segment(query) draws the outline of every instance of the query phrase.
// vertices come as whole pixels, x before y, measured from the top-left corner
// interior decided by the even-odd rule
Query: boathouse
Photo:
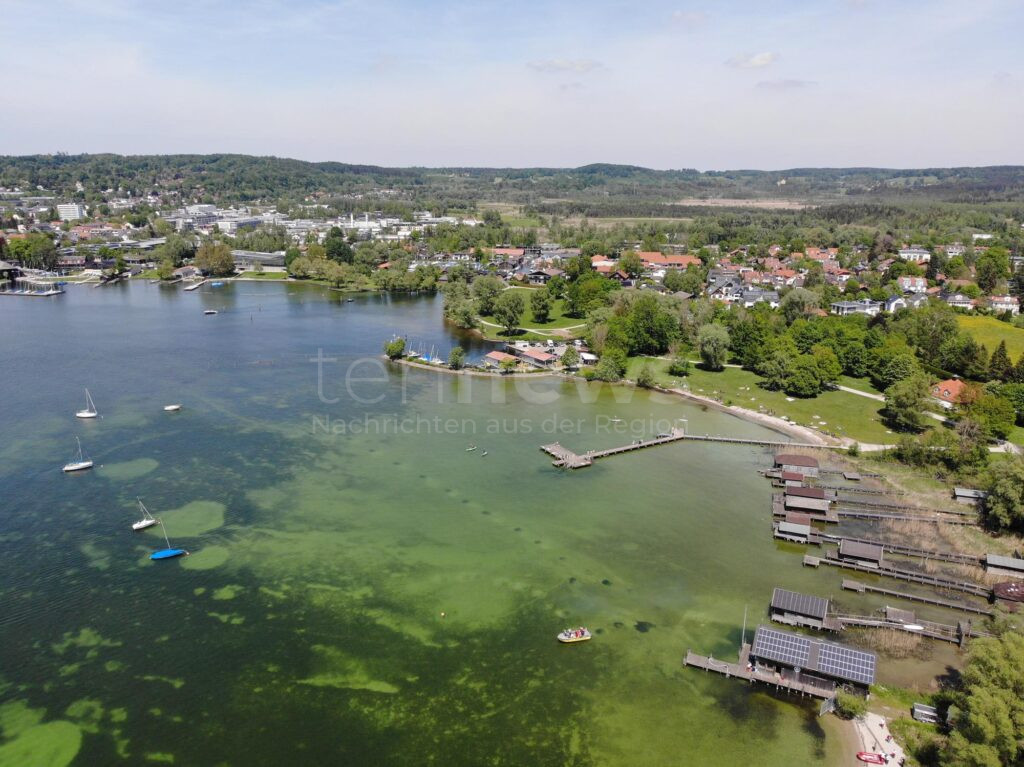
[[[787,492],[784,499],[784,509],[787,511],[793,511],[814,512],[822,514],[827,513],[830,507],[830,501],[822,498],[808,498],[797,495],[791,495]]]
[[[917,721],[929,724],[939,724],[940,721],[938,711],[935,707],[921,703],[914,702],[912,706],[912,718]]]
[[[785,472],[791,472],[800,474],[805,477],[817,477],[819,473],[819,464],[817,459],[809,456],[797,454],[779,454],[775,456],[774,463],[775,467]]]
[[[773,532],[775,538],[803,544],[818,543],[821,541],[815,536],[815,541],[812,541],[813,529],[810,524],[804,524],[794,523],[787,521],[778,521],[773,524]]]
[[[824,628],[829,609],[829,600],[811,595],[806,595],[775,587],[770,605],[769,614],[771,620],[795,626],[803,626],[820,630]]]
[[[988,573],[1005,576],[1018,579],[1024,579],[1024,559],[1015,557],[1009,557],[992,554],[987,554],[985,558],[985,571]]]
[[[518,359],[513,355],[498,351],[491,351],[483,357],[483,365],[490,367],[500,367],[503,362],[510,361],[518,363]]]
[[[803,474],[797,472],[783,471],[779,475],[780,479],[786,487],[797,485],[798,486],[803,484],[804,480]]]
[[[785,493],[790,496],[795,496],[814,499],[823,499],[830,498],[835,494],[827,492],[824,488],[799,485],[787,485],[785,489]]]
[[[883,547],[877,544],[865,543],[844,538],[840,542],[838,552],[839,559],[842,560],[872,567],[877,567],[881,565],[884,553]]]
[[[554,355],[543,351],[539,349],[514,347],[516,355],[526,362],[540,368],[548,368],[552,367],[558,358]]]
[[[800,682],[818,687],[851,687],[864,693],[874,682],[877,658],[875,654],[843,645],[760,625],[756,631],[748,659],[757,670],[772,670],[783,680]]]

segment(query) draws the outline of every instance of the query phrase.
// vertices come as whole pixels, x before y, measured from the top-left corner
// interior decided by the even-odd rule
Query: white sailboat
[[[86,419],[96,418],[98,415],[96,408],[88,389],[85,389],[86,403],[86,409],[76,412],[76,417]]]
[[[133,523],[132,527],[134,531],[140,531],[152,526],[158,524],[158,520],[151,515],[151,514],[141,501],[142,500],[137,498],[138,503],[142,513],[142,517],[138,522]]]
[[[76,436],[76,441],[78,445],[77,459],[70,462],[63,467],[63,472],[73,472],[93,468],[93,460],[84,457],[80,439]]]

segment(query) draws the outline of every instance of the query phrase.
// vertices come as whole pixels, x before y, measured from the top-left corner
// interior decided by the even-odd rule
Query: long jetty
[[[830,557],[817,557],[809,555],[805,555],[802,562],[806,566],[817,567],[822,564],[839,568],[874,574],[917,583],[947,590],[957,591],[988,599],[992,593],[990,588],[975,583],[948,578],[944,578],[888,566],[884,564],[876,566],[871,566],[849,561],[841,560]]]
[[[842,630],[848,627],[859,628],[883,628],[905,632],[933,639],[950,642],[963,646],[967,638],[976,638],[991,637],[989,633],[975,629],[970,621],[961,621],[954,625],[938,623],[915,618],[914,623],[909,624],[878,615],[837,614],[831,617]]]
[[[844,578],[842,582],[842,589],[862,593],[869,592],[902,599],[964,612],[988,616],[995,615],[992,610],[962,602],[930,596],[895,590]]]
[[[780,673],[756,668],[748,668],[750,645],[744,644],[740,652],[738,662],[732,663],[697,654],[688,649],[684,658],[684,665],[721,674],[727,677],[734,677],[745,680],[751,683],[758,682],[774,686],[779,689],[824,699],[832,698],[835,693],[834,685],[828,686],[814,683],[811,678],[804,678],[798,673],[790,671]]]
[[[685,434],[682,429],[673,429],[669,434],[645,440],[637,440],[630,444],[603,450],[594,450],[579,454],[557,442],[540,446],[541,450],[554,458],[553,465],[560,468],[576,469],[591,466],[595,460],[647,448],[685,440],[737,444],[763,447],[836,449],[836,446],[796,442],[788,442],[703,435]]]

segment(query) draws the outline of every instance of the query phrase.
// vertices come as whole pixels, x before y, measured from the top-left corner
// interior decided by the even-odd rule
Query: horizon
[[[597,163],[656,169],[911,169],[1024,165],[1024,149],[1016,136],[1024,116],[1024,69],[1016,53],[1016,31],[1024,25],[1024,7],[1010,0],[986,0],[972,5],[916,0],[891,7],[875,0],[788,1],[776,9],[745,1],[728,5],[659,1],[626,11],[614,3],[530,3],[513,9],[497,4],[431,4],[268,0],[246,4],[183,2],[171,8],[142,6],[129,0],[58,0],[42,9],[27,0],[9,2],[0,34],[0,66],[20,73],[18,94],[5,105],[4,154],[239,154],[400,168],[574,168]]]

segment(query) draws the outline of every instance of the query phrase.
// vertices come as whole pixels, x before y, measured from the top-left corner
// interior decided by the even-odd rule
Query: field
[[[523,294],[526,309],[520,321],[520,328],[530,331],[540,331],[517,335],[515,339],[526,340],[536,340],[548,337],[549,335],[572,336],[573,332],[554,334],[552,331],[578,327],[581,332],[584,321],[578,318],[567,317],[564,313],[564,302],[561,298],[552,302],[552,310],[547,323],[539,323],[534,318],[530,303],[530,299],[535,289],[517,287],[510,289]],[[507,339],[502,328],[493,326],[498,325],[493,316],[485,315],[481,319],[487,324],[480,325],[480,330],[490,339]]]
[[[962,329],[968,332],[980,343],[984,344],[990,353],[996,349],[1001,341],[1005,341],[1007,349],[1012,361],[1016,362],[1024,352],[1024,329],[1020,329],[989,316],[959,315],[958,320]]]
[[[667,375],[668,360],[659,359],[631,358],[627,378],[635,379],[644,361],[649,361],[656,370],[659,383],[670,386],[689,389],[693,393],[718,399],[723,403],[780,416],[788,416],[792,422],[816,428],[824,432],[866,443],[894,444],[899,437],[887,428],[880,418],[881,402],[842,391],[829,391],[811,399],[788,398],[784,393],[764,390],[757,385],[759,377],[748,371],[731,367],[719,372],[711,372],[695,367],[689,376],[680,378]],[[870,386],[862,380],[856,388],[869,390]]]

